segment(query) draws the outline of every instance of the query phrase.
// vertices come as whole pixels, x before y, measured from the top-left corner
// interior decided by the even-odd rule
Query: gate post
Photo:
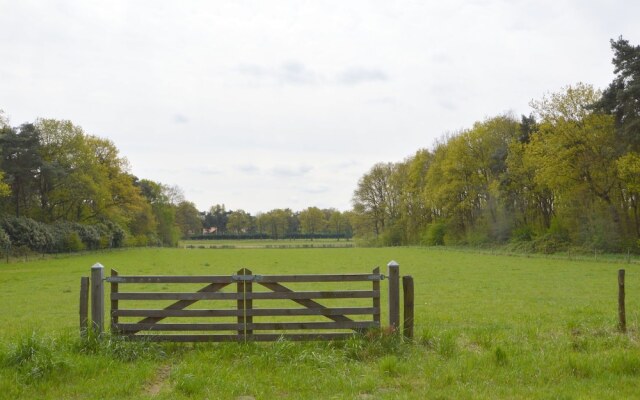
[[[238,324],[242,326],[242,328],[238,330],[238,334],[239,340],[247,341],[247,336],[253,334],[253,330],[247,329],[247,325],[253,323],[253,317],[249,313],[252,308],[252,299],[246,296],[250,297],[252,293],[252,282],[248,278],[252,273],[252,271],[246,268],[242,268],[236,273],[241,277],[237,284],[237,294],[242,296],[238,298],[237,303],[238,316],[237,319]]]
[[[414,282],[412,276],[403,276],[402,280],[403,284],[403,301],[404,305],[403,310],[403,333],[406,338],[412,339],[414,335]]]
[[[92,328],[98,335],[102,334],[104,325],[104,268],[101,264],[97,263],[91,268],[91,306]]]
[[[395,330],[399,329],[400,325],[400,313],[399,270],[399,264],[393,260],[388,263],[389,286],[389,325]]]
[[[619,323],[618,328],[622,333],[626,333],[626,322],[625,299],[625,270],[621,268],[618,272],[618,289],[619,287],[618,296],[618,307]]]
[[[82,337],[86,336],[88,328],[88,311],[89,297],[90,277],[81,277],[80,298],[79,317],[80,315],[80,333]]]

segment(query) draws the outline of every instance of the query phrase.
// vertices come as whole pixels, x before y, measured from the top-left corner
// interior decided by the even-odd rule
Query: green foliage
[[[63,247],[64,252],[77,252],[82,250],[86,247],[80,238],[80,235],[76,232],[71,232],[64,238]]]
[[[404,231],[400,225],[396,223],[391,226],[384,231],[380,238],[381,244],[384,246],[398,246],[402,245],[405,241],[404,235]]]
[[[535,234],[533,229],[530,225],[526,225],[513,230],[512,241],[515,242],[528,242],[534,239]]]
[[[423,243],[430,246],[440,246],[445,244],[446,224],[442,222],[434,222],[428,226],[425,235]]]
[[[9,236],[0,225],[0,252],[3,252],[11,246],[11,240]]]
[[[0,222],[2,227],[9,237],[13,246],[23,246],[33,250],[43,252],[48,250],[54,245],[54,238],[50,228],[43,224],[26,217],[6,217]]]
[[[609,86],[604,92],[602,98],[593,105],[595,109],[615,116],[617,129],[621,141],[636,151],[640,150],[640,136],[638,132],[640,126],[640,46],[631,44],[621,36],[616,40],[611,40],[611,46],[614,53],[613,63],[616,76]]]

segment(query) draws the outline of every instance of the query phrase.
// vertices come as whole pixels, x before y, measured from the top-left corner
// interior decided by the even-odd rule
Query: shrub
[[[94,250],[100,248],[101,240],[101,232],[97,226],[77,224],[76,229],[82,242],[86,247],[86,248]]]
[[[521,227],[514,230],[512,236],[512,242],[528,242],[532,240],[534,236],[534,232],[532,228],[530,226],[526,225]]]
[[[46,225],[25,217],[7,217],[2,220],[1,226],[9,237],[11,242],[15,246],[23,246],[36,251],[49,251],[53,247],[54,239],[50,229]]]
[[[108,222],[96,225],[96,228],[100,235],[100,248],[117,248],[121,247],[125,244],[126,234],[124,230],[117,224],[111,221],[106,221]]]
[[[65,236],[63,244],[63,250],[66,252],[76,252],[81,251],[85,248],[84,244],[80,238],[80,235],[76,232],[71,232]]]
[[[384,231],[384,232],[381,236],[381,242],[383,246],[399,246],[403,244],[403,231],[400,226],[394,225]]]
[[[0,226],[0,252],[3,252],[11,246],[11,241],[9,236]]]
[[[423,243],[430,246],[435,246],[444,245],[445,243],[446,225],[441,222],[437,222],[429,225],[427,229],[423,239]]]

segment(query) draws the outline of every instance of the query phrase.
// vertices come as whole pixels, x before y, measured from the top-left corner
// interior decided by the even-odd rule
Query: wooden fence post
[[[412,339],[414,335],[414,282],[412,276],[404,276],[402,280],[403,284],[403,299],[404,303],[403,316],[404,316],[403,323],[403,333],[406,338]]]
[[[87,332],[88,326],[88,313],[89,291],[89,277],[81,277],[80,298],[79,310],[80,324],[80,332],[81,336],[85,336]]]
[[[619,324],[619,328],[621,332],[626,332],[626,323],[625,300],[625,270],[621,268],[618,272],[618,306]]]
[[[388,263],[389,287],[389,324],[394,329],[399,329],[400,323],[399,294],[399,264],[393,260]]]
[[[246,341],[248,335],[253,335],[253,330],[246,329],[246,325],[253,323],[253,317],[248,315],[247,311],[252,309],[252,299],[246,299],[245,294],[249,294],[252,293],[252,282],[247,280],[246,279],[248,275],[252,275],[252,271],[246,268],[242,268],[236,274],[242,278],[237,283],[237,293],[243,296],[237,300],[237,309],[242,314],[237,316],[237,322],[242,325],[242,329],[238,330],[239,339]]]
[[[97,263],[91,268],[91,306],[92,328],[97,334],[101,334],[103,332],[104,322],[104,268],[101,264]]]
[[[111,333],[115,334],[119,333],[119,329],[117,327],[119,320],[118,316],[114,314],[119,309],[119,304],[118,300],[113,300],[113,295],[118,293],[119,290],[118,283],[114,282],[111,282],[110,285],[111,290],[110,291],[112,299],[111,300],[111,313],[110,318],[111,322],[110,325]],[[117,277],[119,273],[115,270],[111,268],[111,277]]]

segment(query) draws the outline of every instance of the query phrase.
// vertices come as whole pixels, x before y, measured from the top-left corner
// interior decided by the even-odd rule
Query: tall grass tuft
[[[166,355],[162,346],[158,344],[145,341],[130,341],[123,337],[106,333],[98,334],[93,330],[89,330],[71,343],[72,350],[80,354],[101,354],[123,362],[130,362],[142,359],[155,359],[164,357]]]
[[[66,360],[61,357],[54,339],[42,337],[35,332],[23,337],[15,344],[10,344],[7,352],[2,359],[4,365],[16,368],[19,375],[27,384],[47,377],[55,370],[65,369],[68,366]]]

